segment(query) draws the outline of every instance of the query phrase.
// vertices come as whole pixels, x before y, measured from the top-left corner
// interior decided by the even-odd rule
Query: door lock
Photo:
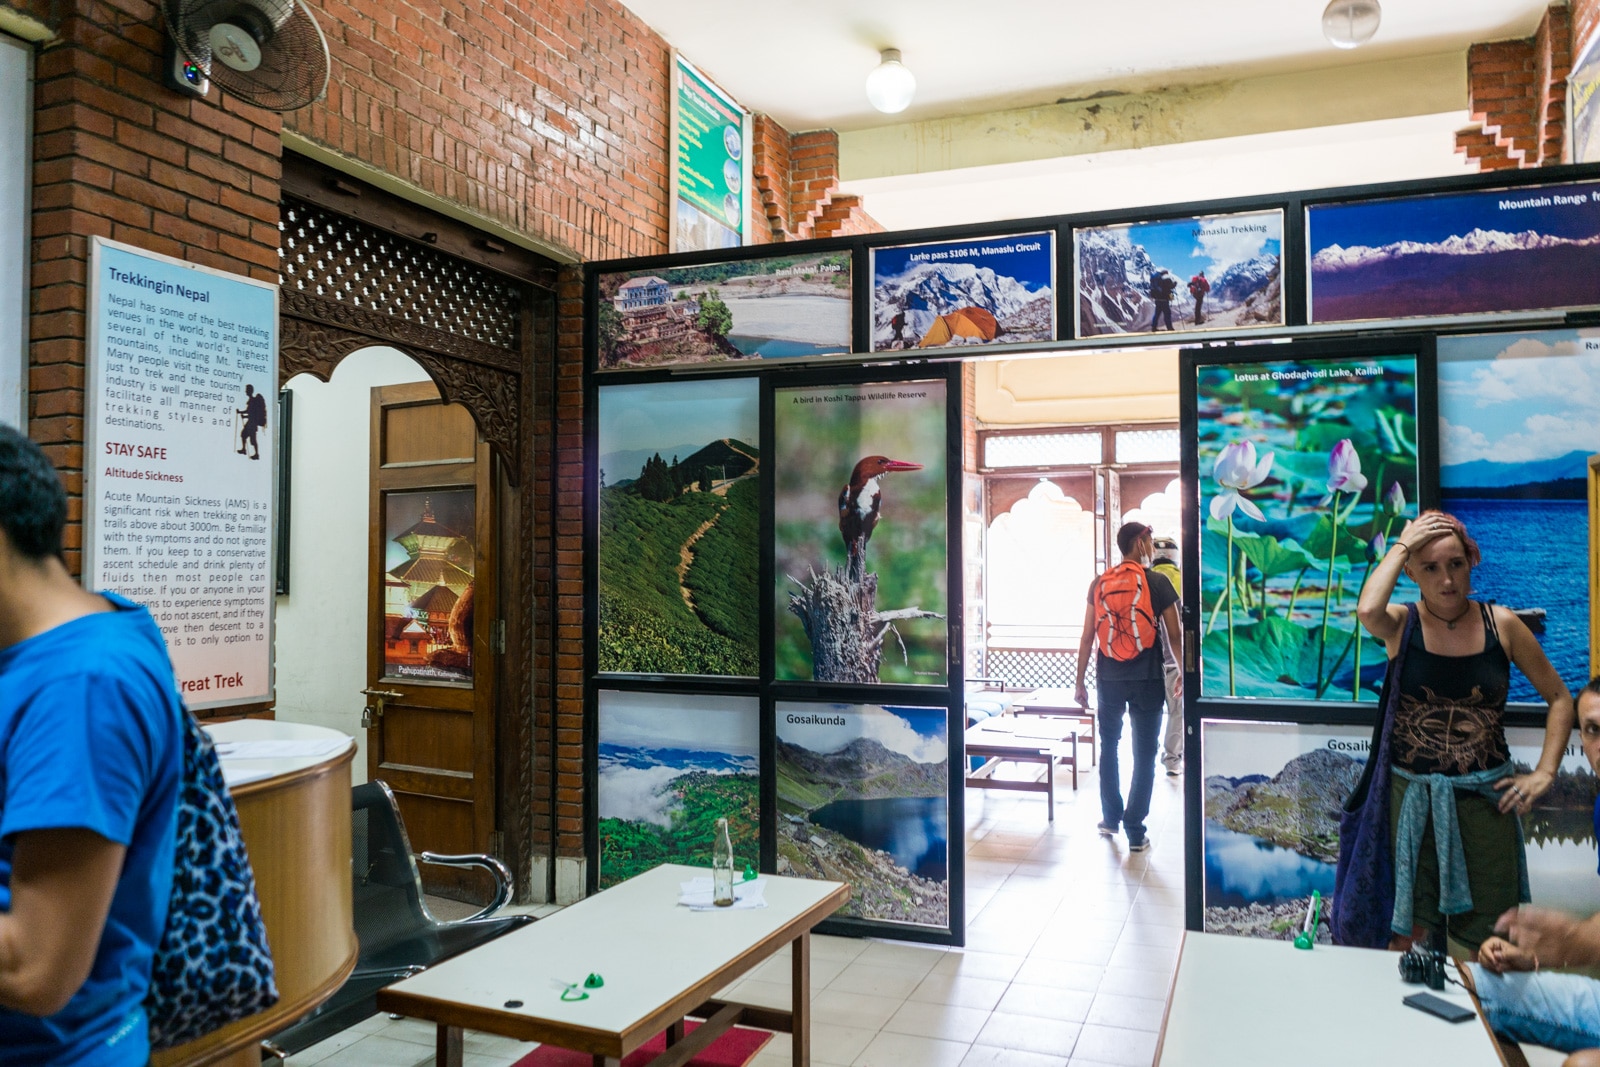
[[[377,721],[383,717],[386,700],[397,700],[403,698],[404,694],[397,691],[372,688],[364,688],[361,693],[372,698],[372,702],[364,707],[362,715],[362,729],[371,729],[377,725]]]

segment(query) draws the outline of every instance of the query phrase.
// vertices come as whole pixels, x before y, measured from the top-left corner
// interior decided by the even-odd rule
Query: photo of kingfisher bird
[[[881,516],[882,489],[879,480],[886,473],[922,470],[922,464],[892,459],[881,455],[864,457],[855,465],[848,482],[840,492],[838,499],[839,528],[848,553],[847,573],[850,580],[859,582],[865,574],[865,548]]]

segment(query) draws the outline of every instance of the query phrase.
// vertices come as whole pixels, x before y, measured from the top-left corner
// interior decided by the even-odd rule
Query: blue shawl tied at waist
[[[1439,910],[1444,916],[1463,914],[1474,910],[1457,815],[1456,791],[1475,793],[1498,800],[1493,784],[1514,775],[1514,767],[1508,762],[1500,766],[1464,775],[1416,774],[1395,765],[1390,770],[1407,783],[1395,832],[1395,882],[1391,932],[1409,937],[1413,929],[1413,901],[1416,869],[1423,837],[1431,813],[1439,874]],[[1521,821],[1517,819],[1517,848],[1520,900],[1526,904],[1531,898]]]

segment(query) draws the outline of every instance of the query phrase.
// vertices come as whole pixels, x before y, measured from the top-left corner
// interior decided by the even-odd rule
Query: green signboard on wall
[[[677,177],[673,251],[702,250],[743,245],[746,192],[746,112],[680,58],[676,65],[676,104],[675,127]]]

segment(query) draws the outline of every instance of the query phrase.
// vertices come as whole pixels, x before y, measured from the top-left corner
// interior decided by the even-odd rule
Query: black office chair
[[[535,920],[525,915],[489,918],[509,901],[513,886],[511,874],[500,861],[486,854],[442,855],[426,852],[413,856],[394,795],[385,782],[373,781],[352,789],[352,852],[353,920],[359,943],[358,965],[342,987],[318,1008],[262,1043],[263,1058],[287,1057],[377,1014],[376,993],[384,987]],[[497,883],[490,905],[469,917],[446,923],[435,918],[425,907],[417,861],[457,867],[483,867]]]

